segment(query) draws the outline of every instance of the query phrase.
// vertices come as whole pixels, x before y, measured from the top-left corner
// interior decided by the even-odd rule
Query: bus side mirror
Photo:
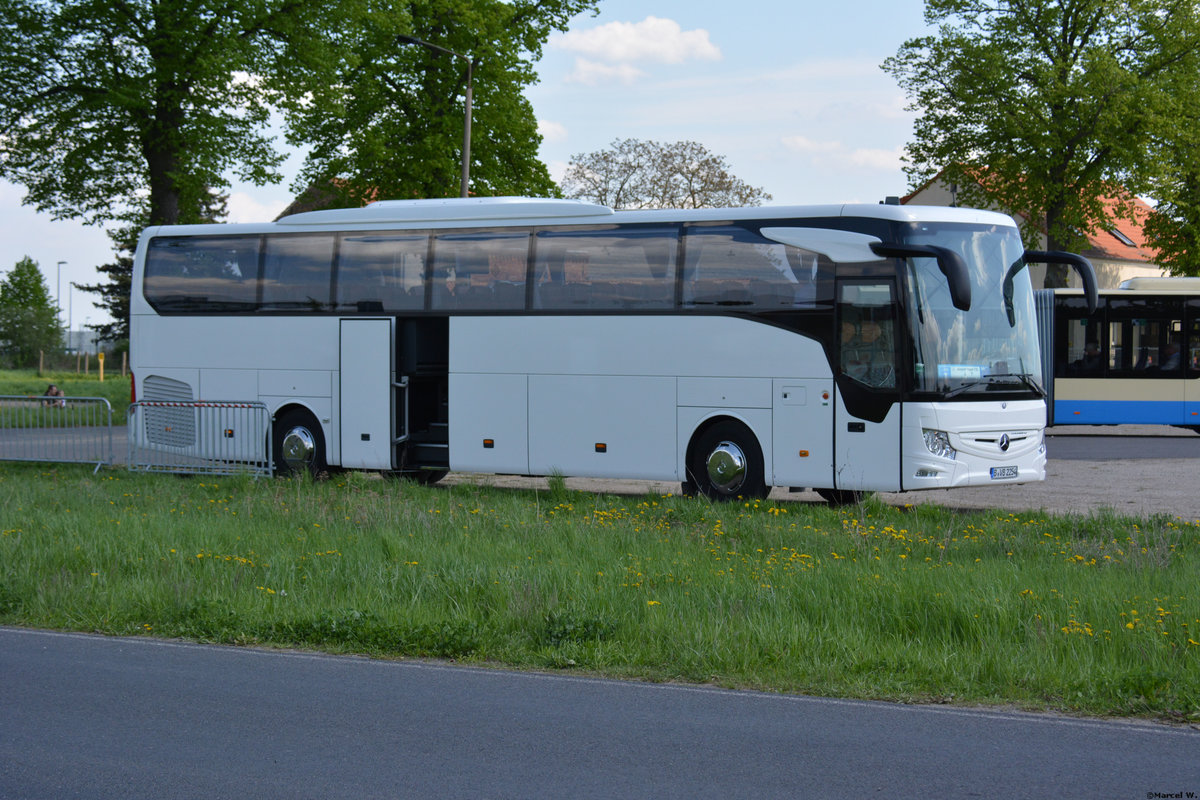
[[[952,302],[955,308],[964,311],[969,311],[971,307],[971,284],[969,271],[965,262],[958,253],[950,249],[933,245],[918,245],[880,243],[870,245],[873,252],[882,257],[913,258],[934,258],[948,282]]]
[[[1072,267],[1079,276],[1083,284],[1089,314],[1095,313],[1098,303],[1098,289],[1096,275],[1093,267],[1088,259],[1078,254],[1058,251],[1033,251],[1027,250],[1024,254],[1024,261],[1034,263],[1058,264]]]

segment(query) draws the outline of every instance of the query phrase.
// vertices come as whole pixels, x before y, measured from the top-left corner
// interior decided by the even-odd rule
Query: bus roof
[[[608,207],[577,200],[521,197],[484,197],[378,201],[363,207],[304,212],[284,217],[272,223],[166,226],[147,231],[148,235],[197,235],[218,233],[260,233],[281,229],[368,229],[382,225],[413,228],[524,225],[651,223],[795,218],[846,217],[870,218],[901,222],[946,222],[1016,227],[1012,218],[995,212],[937,206],[874,204],[840,204],[805,206],[774,206],[704,209],[667,209],[615,211]]]
[[[1162,293],[1200,293],[1200,277],[1139,277],[1125,280],[1118,286],[1122,290],[1133,290],[1150,291]]]

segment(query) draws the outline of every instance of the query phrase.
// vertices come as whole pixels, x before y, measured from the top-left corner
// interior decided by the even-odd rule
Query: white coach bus
[[[272,412],[275,469],[319,471],[328,465],[406,474],[429,482],[453,471],[667,480],[714,498],[762,496],[773,486],[814,488],[834,503],[868,490],[897,491],[1042,480],[1045,464],[1042,374],[1028,261],[1068,261],[1090,279],[1091,267],[1077,256],[1025,252],[1012,219],[994,213],[952,208],[870,205],[619,212],[578,201],[525,198],[381,201],[362,208],[301,213],[271,223],[158,227],[143,232],[136,255],[131,300],[131,347],[135,396],[142,401],[260,401]],[[145,441],[185,451],[206,439],[199,432],[147,430],[137,432]]]

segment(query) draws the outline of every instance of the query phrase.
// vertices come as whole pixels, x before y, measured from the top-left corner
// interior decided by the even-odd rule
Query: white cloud
[[[558,159],[552,159],[547,162],[547,168],[552,179],[559,183],[563,180],[570,165],[569,161]]]
[[[817,141],[801,136],[783,137],[782,141],[786,148],[802,153],[823,154],[838,153],[846,148],[839,142],[825,142]]]
[[[867,170],[899,170],[902,165],[903,145],[890,149],[866,148],[850,148],[840,141],[819,141],[800,136],[789,136],[781,140],[786,148],[795,152],[811,156],[813,163],[821,162],[838,166]]]
[[[592,86],[615,82],[628,85],[645,76],[644,72],[629,64],[607,64],[580,58],[576,60],[575,68],[564,80],[568,82],[580,83]]]
[[[560,143],[566,141],[568,137],[567,128],[561,123],[543,120],[539,120],[538,124],[537,131],[543,138],[543,142],[554,143]]]
[[[227,221],[232,223],[267,222],[276,218],[287,206],[289,201],[261,202],[245,192],[235,192],[230,194],[227,204],[228,214]]]
[[[692,60],[720,60],[721,50],[710,41],[708,31],[703,29],[685,31],[673,20],[649,16],[641,22],[613,22],[583,31],[570,31],[550,38],[551,46],[603,61],[620,63],[647,62],[677,64]]]
[[[884,149],[861,148],[850,151],[849,156],[849,162],[855,166],[871,169],[900,169],[902,165],[902,157],[904,150],[904,146],[898,146],[890,150]]]

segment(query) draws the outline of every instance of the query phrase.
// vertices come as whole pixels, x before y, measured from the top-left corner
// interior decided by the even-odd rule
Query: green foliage
[[[595,8],[598,0],[408,0],[373,9],[345,30],[345,40],[333,61],[312,61],[291,76],[293,84],[282,88],[279,95],[287,109],[290,142],[311,148],[295,189],[300,192],[313,187],[312,206],[359,204],[369,200],[454,196],[459,194],[468,60],[473,68],[473,98],[470,190],[472,195],[554,195],[557,190],[536,154],[540,140],[533,111],[522,91],[537,79],[533,66],[552,30],[564,30],[572,16]],[[457,54],[461,57],[398,41],[397,36],[410,36]],[[317,80],[329,68],[337,74],[333,80]]]
[[[470,482],[430,488],[353,472],[325,481],[179,478],[80,468],[3,464],[0,473],[0,623],[374,654],[450,658],[523,667],[583,669],[600,674],[857,697],[1011,704],[1080,712],[1200,719],[1200,602],[1195,583],[1200,520],[1133,519],[1106,512],[1085,517],[997,512],[957,513],[933,506],[894,508],[873,500],[839,509],[796,502],[716,504],[670,496],[614,497],[567,491],[548,507],[545,492],[502,490]]]
[[[117,249],[115,260],[111,263],[97,266],[96,271],[106,280],[92,284],[72,284],[79,290],[99,295],[100,299],[92,302],[96,307],[106,310],[114,321],[92,326],[101,341],[129,340],[130,304],[134,254],[136,249],[138,231],[132,226],[127,226],[110,235]]]
[[[27,188],[26,202],[59,218],[79,218],[87,222],[190,223],[192,210],[202,207],[211,188],[227,186],[230,173],[255,184],[280,179],[275,170],[283,160],[263,131],[270,111],[264,78],[285,67],[292,49],[318,54],[335,45],[324,34],[332,22],[354,13],[356,0],[309,4],[295,0],[61,0],[10,0],[0,5],[0,33],[7,45],[0,53],[0,175]]]
[[[48,288],[36,262],[25,256],[0,282],[0,354],[9,367],[38,367],[40,353],[56,351],[62,347],[62,332],[58,322],[56,306],[50,297]]]
[[[568,197],[587,200],[616,209],[641,208],[700,208],[757,206],[771,199],[771,195],[742,181],[730,173],[724,157],[712,153],[699,143],[688,141],[669,143],[627,139],[614,141],[608,149],[573,156],[563,182],[563,189]]]
[[[947,183],[958,183],[963,204],[1000,207],[1024,215],[1023,233],[1027,243],[1035,244],[1039,234],[1048,234],[1051,250],[1080,247],[1082,232],[1111,226],[1102,199],[1123,190],[1131,197],[1149,192],[1171,164],[1163,145],[1179,138],[1191,125],[1200,92],[1200,9],[1190,0],[1035,0],[1019,3],[994,3],[989,0],[926,0],[926,21],[939,27],[936,34],[907,41],[882,67],[895,77],[911,99],[910,109],[919,113],[914,140],[907,147],[909,177],[916,187],[940,173]],[[1116,213],[1127,218],[1133,211],[1127,206]]]
[[[1177,140],[1171,149],[1175,156],[1166,174],[1159,179],[1153,192],[1159,201],[1154,214],[1147,220],[1144,229],[1150,247],[1157,251],[1158,263],[1172,275],[1183,276],[1200,276],[1200,142],[1194,133],[1186,139]]]

